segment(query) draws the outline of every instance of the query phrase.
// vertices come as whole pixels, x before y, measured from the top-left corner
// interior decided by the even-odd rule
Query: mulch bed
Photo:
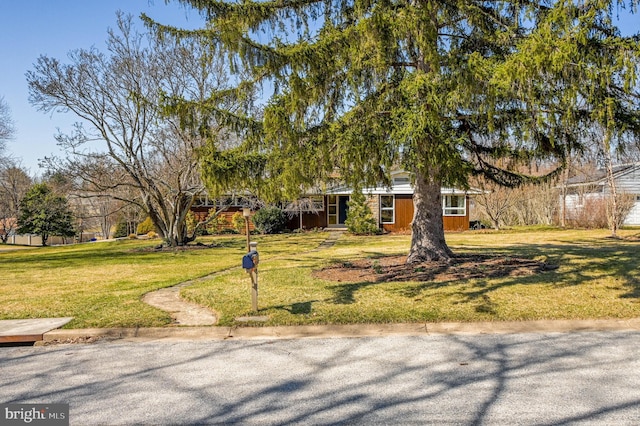
[[[529,259],[500,256],[464,255],[457,255],[448,262],[440,261],[432,261],[420,263],[406,264],[407,256],[392,256],[369,259],[361,259],[343,263],[324,268],[313,273],[314,277],[321,279],[339,282],[392,282],[415,281],[448,281],[478,278],[495,278],[511,276],[527,276],[546,271],[557,269],[558,265],[553,265]]]

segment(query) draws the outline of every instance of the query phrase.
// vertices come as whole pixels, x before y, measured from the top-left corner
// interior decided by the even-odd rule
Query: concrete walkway
[[[217,323],[217,319],[216,314],[209,309],[191,302],[183,300],[180,296],[180,290],[201,281],[208,280],[223,272],[233,269],[239,269],[240,266],[217,272],[201,278],[181,283],[174,286],[165,288],[145,294],[142,299],[143,302],[169,313],[172,317],[174,325],[189,326],[202,326],[213,325]],[[339,238],[343,235],[344,231],[331,231],[327,239],[311,252],[327,249],[333,246]]]
[[[200,281],[212,278],[216,274],[213,274],[202,278],[181,283],[177,285],[148,293],[143,296],[142,301],[150,305],[167,312],[173,317],[173,324],[187,326],[199,326],[214,325],[217,321],[217,316],[209,309],[194,303],[183,300],[180,296],[180,290],[185,287],[192,285]]]
[[[311,250],[311,252],[315,252],[327,249],[333,247],[339,238],[344,234],[345,230],[332,230],[326,240],[319,245],[316,249]]]
[[[0,344],[23,343],[30,343],[38,341],[42,341],[45,333],[57,328],[61,327],[72,320],[69,316],[62,318],[49,318],[29,319],[7,320],[0,320]]]

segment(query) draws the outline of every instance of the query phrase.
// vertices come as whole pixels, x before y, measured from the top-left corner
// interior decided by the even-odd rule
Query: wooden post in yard
[[[255,251],[254,264],[254,268],[250,269],[250,274],[252,287],[251,291],[252,303],[252,310],[257,313],[258,311],[258,270],[259,256],[257,252],[257,242],[250,242],[250,251]]]
[[[243,208],[243,214],[245,221],[245,227],[246,237],[247,243],[246,241],[247,252],[251,251],[250,246],[250,242],[251,244],[250,237],[249,220],[251,208]]]

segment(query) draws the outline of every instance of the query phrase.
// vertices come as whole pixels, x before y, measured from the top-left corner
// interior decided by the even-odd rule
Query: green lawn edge
[[[502,231],[473,231],[447,234],[447,242],[456,253],[530,258],[557,265],[557,269],[529,276],[487,278],[445,282],[404,282],[400,283],[334,282],[315,278],[313,272],[329,265],[361,258],[406,254],[411,236],[396,234],[360,237],[344,234],[331,248],[317,249],[329,234],[320,232],[253,237],[258,243],[261,259],[259,270],[259,315],[269,317],[265,323],[241,323],[236,318],[252,314],[249,277],[239,266],[247,243],[243,236],[206,237],[200,243],[214,247],[182,251],[154,251],[157,242],[129,240],[62,247],[34,248],[0,252],[0,271],[3,281],[0,297],[0,319],[75,317],[65,328],[162,327],[172,323],[169,314],[145,304],[141,299],[148,292],[205,277],[180,291],[183,298],[210,308],[219,315],[219,326],[270,326],[328,324],[512,321],[547,319],[599,319],[640,317],[640,286],[637,254],[640,243],[638,230],[621,230],[622,239],[611,239],[605,230],[563,230],[552,228],[534,229],[527,228]]]

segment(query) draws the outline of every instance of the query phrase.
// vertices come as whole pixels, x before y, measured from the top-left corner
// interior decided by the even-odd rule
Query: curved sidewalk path
[[[219,274],[230,270],[239,268],[239,266],[216,272],[203,277],[191,280],[145,294],[142,299],[143,302],[169,313],[173,319],[173,325],[190,326],[204,326],[215,325],[218,319],[215,313],[209,309],[200,305],[186,301],[180,297],[180,290],[201,281],[208,280]],[[316,248],[309,252],[314,252],[332,247],[344,232],[342,231],[331,231],[326,239]]]
[[[197,279],[184,282],[171,287],[165,288],[148,293],[143,296],[142,301],[150,305],[169,313],[173,319],[173,325],[194,326],[199,326],[214,325],[217,321],[217,317],[214,312],[207,308],[197,304],[183,300],[180,296],[180,290],[197,282],[213,277],[215,274],[210,275]]]

